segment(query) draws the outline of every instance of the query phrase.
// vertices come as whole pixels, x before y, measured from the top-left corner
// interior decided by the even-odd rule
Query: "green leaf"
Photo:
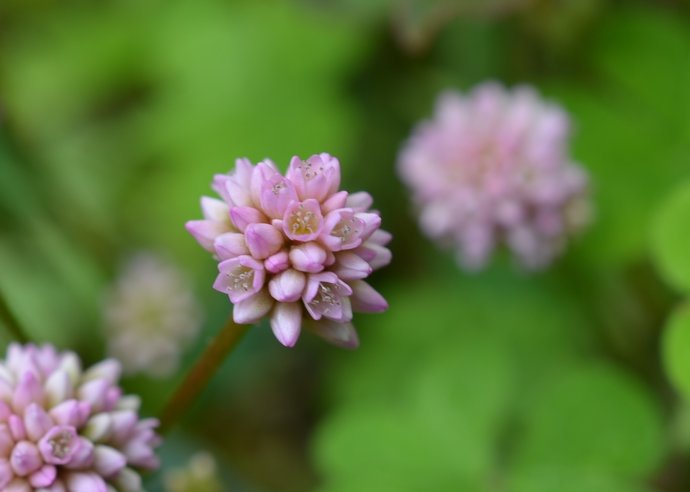
[[[568,467],[536,467],[511,478],[510,492],[551,492],[555,491],[562,492],[651,492],[651,490],[643,485],[630,480],[626,480],[604,474]]]
[[[665,280],[680,290],[690,291],[690,180],[681,186],[662,204],[654,225],[652,239],[652,248],[655,261]]]
[[[690,304],[685,304],[677,309],[667,322],[664,334],[662,348],[664,366],[668,376],[675,387],[686,399],[690,399]]]
[[[514,276],[512,272],[499,272],[478,277],[463,277],[460,272],[453,273],[453,264],[444,280],[434,276],[434,282],[419,279],[398,287],[384,286],[380,289],[388,299],[391,307],[385,316],[370,317],[360,316],[356,321],[363,342],[355,355],[349,354],[335,373],[331,387],[337,398],[348,400],[371,396],[395,398],[400,389],[399,380],[418,374],[419,368],[447,348],[464,354],[464,347],[483,347],[494,344],[499,351],[508,346],[510,355],[520,367],[516,374],[519,383],[526,383],[532,389],[544,374],[544,367],[558,366],[572,359],[573,355],[590,344],[591,331],[580,307],[561,287]]]
[[[448,281],[414,282],[397,289],[382,288],[392,304],[390,312],[369,322],[359,321],[363,344],[355,354],[349,354],[330,385],[337,410],[325,419],[317,434],[315,456],[326,483],[323,491],[368,490],[449,490],[487,491],[500,466],[502,440],[512,412],[525,404],[550,373],[570,362],[585,345],[586,324],[578,310],[558,287],[499,272],[480,277],[448,276]]]
[[[418,361],[410,361],[418,374],[401,378],[402,391],[397,400],[371,398],[362,402],[355,400],[343,407],[323,425],[319,433],[316,448],[317,463],[332,484],[339,484],[334,490],[368,490],[375,484],[379,490],[455,490],[462,484],[462,490],[483,490],[496,465],[496,447],[512,385],[512,367],[505,347],[490,340],[459,347],[449,346],[433,355],[420,353]]]
[[[545,387],[530,403],[523,418],[523,432],[516,449],[513,474],[521,480],[530,477],[548,484],[549,473],[561,474],[561,470],[570,470],[572,474],[590,477],[594,485],[586,490],[605,490],[595,484],[598,480],[625,481],[642,477],[654,470],[663,454],[663,432],[660,412],[649,395],[637,382],[612,366],[586,364],[553,375],[551,384]]]
[[[608,268],[637,260],[645,253],[653,212],[658,203],[678,181],[688,176],[687,157],[690,147],[690,120],[687,116],[690,108],[690,66],[687,62],[690,40],[686,23],[654,9],[622,9],[607,19],[593,41],[591,64],[593,75],[579,86],[569,80],[553,92],[571,113],[574,125],[574,156],[590,171],[595,204],[596,220],[586,238],[585,250],[589,260]]]
[[[397,490],[404,491],[427,490],[454,490],[448,487],[451,483],[462,484],[469,488],[463,490],[480,490],[481,477],[468,472],[461,461],[474,447],[474,441],[458,438],[458,446],[453,449],[440,445],[429,421],[421,419],[402,405],[367,404],[355,407],[344,407],[321,428],[315,447],[317,465],[327,478],[325,490]]]

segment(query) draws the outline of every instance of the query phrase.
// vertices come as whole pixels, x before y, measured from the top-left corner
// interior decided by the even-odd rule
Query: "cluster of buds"
[[[484,266],[496,245],[506,244],[524,268],[535,269],[546,266],[561,252],[569,237],[583,228],[589,221],[588,179],[583,169],[572,161],[568,153],[569,117],[559,106],[545,102],[528,86],[509,91],[497,84],[487,83],[478,87],[468,95],[451,92],[443,94],[439,99],[434,117],[418,126],[399,156],[399,170],[402,178],[410,188],[419,210],[421,227],[428,236],[446,245],[456,245],[460,264],[470,270]]]
[[[121,362],[124,373],[144,373],[154,377],[167,377],[177,369],[184,347],[192,341],[199,331],[201,323],[200,309],[187,281],[177,267],[152,253],[141,252],[128,260],[117,280],[107,293],[104,312],[105,330],[109,355]]]
[[[83,372],[77,355],[72,352],[58,352],[55,347],[11,344],[5,360],[0,361],[0,490],[7,492],[30,492],[34,490],[49,492],[139,492],[143,489],[137,469],[155,469],[159,464],[153,450],[160,440],[154,430],[159,423],[154,419],[140,420],[138,415],[139,401],[136,397],[124,396],[118,384],[120,369],[119,362],[106,360]]]
[[[200,244],[219,260],[219,273],[213,288],[226,294],[234,305],[233,316],[236,323],[252,324],[268,314],[274,335],[284,346],[294,346],[304,325],[333,344],[351,348],[358,345],[357,335],[351,323],[353,311],[380,312],[388,308],[385,299],[364,280],[376,269],[389,263],[392,255],[386,246],[392,236],[380,229],[381,219],[378,213],[370,210],[373,198],[365,192],[351,194],[340,190],[340,165],[337,159],[324,152],[304,160],[294,156],[285,175],[281,174],[273,162],[266,159],[255,166],[245,159],[237,160],[235,169],[228,174],[216,175],[212,186],[223,200],[203,196],[201,203],[205,220],[188,221],[187,228]]]

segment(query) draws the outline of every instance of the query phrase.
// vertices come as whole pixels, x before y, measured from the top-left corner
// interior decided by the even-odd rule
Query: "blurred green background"
[[[165,469],[179,467],[200,449],[213,453],[226,491],[425,492],[681,492],[690,488],[690,309],[683,303],[690,289],[690,2],[683,0],[102,0],[0,0],[0,293],[32,338],[77,350],[90,363],[103,356],[102,297],[126,254],[149,248],[175,260],[189,276],[206,312],[204,333],[185,355],[186,367],[231,311],[226,298],[211,289],[216,264],[184,231],[184,221],[199,217],[199,195],[208,194],[212,174],[230,170],[236,157],[271,158],[285,168],[290,157],[327,151],[341,158],[345,189],[371,191],[393,240],[394,263],[374,276],[373,283],[391,303],[389,313],[355,318],[363,345],[357,352],[343,352],[305,335],[293,351],[282,348],[264,325],[251,332],[186,419],[161,448]],[[596,215],[592,228],[546,273],[526,276],[501,257],[485,272],[469,275],[419,234],[408,197],[395,175],[396,152],[416,122],[430,114],[437,92],[447,88],[466,89],[487,79],[532,84],[570,111],[574,124],[573,155],[591,173]],[[125,380],[126,389],[143,394],[145,413],[155,415],[180,379],[181,374],[162,381],[139,376]],[[147,490],[164,491],[161,472],[147,478]]]

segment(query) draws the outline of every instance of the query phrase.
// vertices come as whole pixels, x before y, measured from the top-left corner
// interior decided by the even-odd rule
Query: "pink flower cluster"
[[[136,469],[155,469],[159,462],[152,449],[160,443],[154,430],[158,423],[153,419],[140,420],[138,415],[139,399],[123,395],[118,385],[120,370],[119,362],[106,360],[83,372],[77,355],[71,352],[59,352],[50,345],[40,346],[11,344],[8,349],[6,359],[0,362],[0,490],[7,492],[30,492],[34,490],[49,492],[141,492],[141,479]]]
[[[219,273],[213,288],[226,294],[234,305],[233,316],[236,323],[251,324],[269,314],[273,333],[283,345],[292,347],[298,339],[303,325],[332,343],[349,348],[358,346],[357,335],[351,323],[353,312],[382,312],[388,307],[385,299],[364,280],[373,271],[389,263],[392,255],[386,246],[392,236],[380,229],[381,219],[378,213],[369,210],[373,199],[365,192],[351,194],[340,190],[340,165],[337,159],[323,152],[304,160],[294,156],[284,177],[269,159],[254,166],[246,159],[236,160],[236,169],[228,174],[216,175],[212,187],[223,200],[204,197],[200,200],[205,220],[187,222],[187,229],[203,247],[214,254],[219,261]]]
[[[420,212],[421,227],[427,235],[443,243],[457,245],[459,262],[466,268],[475,269],[485,264],[497,244],[506,244],[524,267],[534,269],[547,266],[563,248],[568,236],[580,230],[589,220],[588,179],[582,168],[574,164],[568,155],[569,121],[567,114],[557,106],[541,101],[532,88],[522,87],[509,91],[496,84],[488,83],[479,86],[467,96],[452,92],[441,95],[433,119],[418,126],[399,156],[399,173],[411,190]]]

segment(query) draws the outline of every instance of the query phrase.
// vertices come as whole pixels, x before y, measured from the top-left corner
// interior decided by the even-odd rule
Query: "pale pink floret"
[[[569,236],[581,230],[589,220],[589,202],[587,194],[587,174],[568,156],[569,116],[558,106],[542,101],[532,88],[522,87],[509,91],[497,84],[488,83],[479,86],[468,95],[452,92],[440,95],[433,119],[420,124],[400,154],[399,169],[402,178],[410,188],[418,208],[421,227],[426,234],[446,245],[456,244],[459,262],[466,268],[477,269],[484,265],[497,245],[506,245],[524,267],[534,269],[546,266],[561,252]]]
[[[235,171],[214,177],[213,187],[223,201],[204,197],[201,202],[205,220],[188,222],[186,227],[202,246],[212,251],[219,262],[219,273],[213,288],[226,294],[234,305],[233,316],[237,323],[253,323],[268,315],[274,335],[284,346],[292,346],[297,342],[303,325],[334,344],[350,348],[358,346],[357,335],[351,323],[352,311],[381,312],[387,308],[387,303],[380,294],[363,281],[375,270],[389,263],[392,255],[386,246],[392,237],[380,229],[381,217],[370,209],[373,201],[369,194],[340,191],[340,165],[337,159],[324,152],[304,160],[294,156],[284,177],[271,161],[265,160],[254,166],[245,159],[237,160]]]
[[[115,360],[106,360],[83,372],[78,356],[71,352],[59,352],[50,345],[41,346],[10,344],[5,360],[0,360],[0,491],[39,491],[107,492],[113,490],[128,492],[141,492],[141,479],[137,470],[158,468],[159,463],[153,449],[161,442],[155,431],[158,422],[153,419],[140,420],[138,413],[138,399],[128,396],[124,398],[118,385],[120,366]]]

